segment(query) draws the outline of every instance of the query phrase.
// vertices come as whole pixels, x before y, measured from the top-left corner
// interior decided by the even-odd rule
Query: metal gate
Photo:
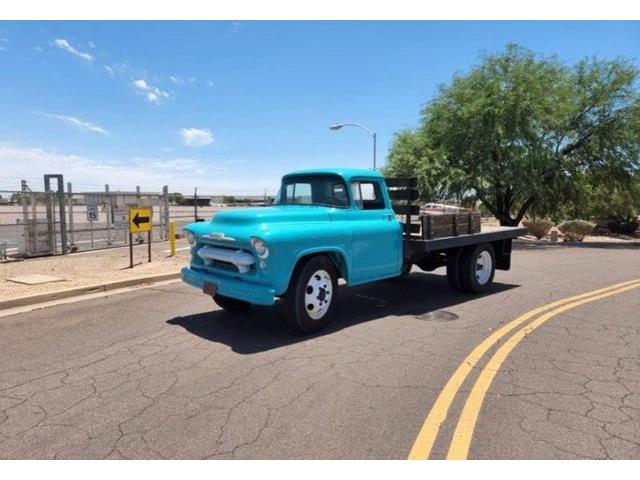
[[[110,191],[107,184],[104,192],[90,192],[72,193],[72,186],[69,182],[65,193],[62,175],[45,175],[45,191],[32,191],[26,181],[22,180],[20,190],[0,190],[0,259],[10,255],[30,257],[123,246],[128,243],[128,209],[132,207],[152,207],[153,221],[152,242],[168,240],[169,207],[168,188],[164,187],[162,192],[141,192],[139,186],[133,192]]]

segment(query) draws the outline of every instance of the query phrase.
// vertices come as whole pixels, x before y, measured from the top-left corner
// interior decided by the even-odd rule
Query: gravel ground
[[[28,295],[62,290],[74,287],[85,286],[149,275],[176,272],[189,261],[189,249],[178,250],[174,258],[168,257],[168,242],[152,243],[152,262],[147,264],[147,244],[134,246],[134,268],[129,270],[129,248],[116,248],[52,257],[46,257],[0,263],[0,300],[4,300]],[[6,278],[31,274],[45,274],[65,278],[63,282],[55,282],[37,285],[23,285],[7,281]],[[187,244],[185,239],[177,240],[177,248],[185,248]]]

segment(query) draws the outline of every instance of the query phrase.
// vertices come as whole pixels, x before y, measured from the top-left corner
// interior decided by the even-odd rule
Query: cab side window
[[[355,204],[358,209],[367,210],[380,210],[385,209],[384,197],[383,197],[380,185],[378,182],[355,181],[351,183],[352,188],[352,192]]]

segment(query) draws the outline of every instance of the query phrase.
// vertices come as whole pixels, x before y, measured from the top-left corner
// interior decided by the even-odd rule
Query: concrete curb
[[[180,272],[174,272],[133,278],[100,284],[73,288],[26,296],[0,301],[0,310],[31,305],[46,302],[77,296],[96,293],[107,292],[112,290],[144,284],[150,284],[180,278]]]

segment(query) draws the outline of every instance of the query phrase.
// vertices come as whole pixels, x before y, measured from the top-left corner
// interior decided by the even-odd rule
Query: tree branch
[[[517,225],[518,225],[524,216],[529,207],[532,205],[535,200],[535,196],[531,196],[525,201],[519,210],[514,220],[516,226]]]

